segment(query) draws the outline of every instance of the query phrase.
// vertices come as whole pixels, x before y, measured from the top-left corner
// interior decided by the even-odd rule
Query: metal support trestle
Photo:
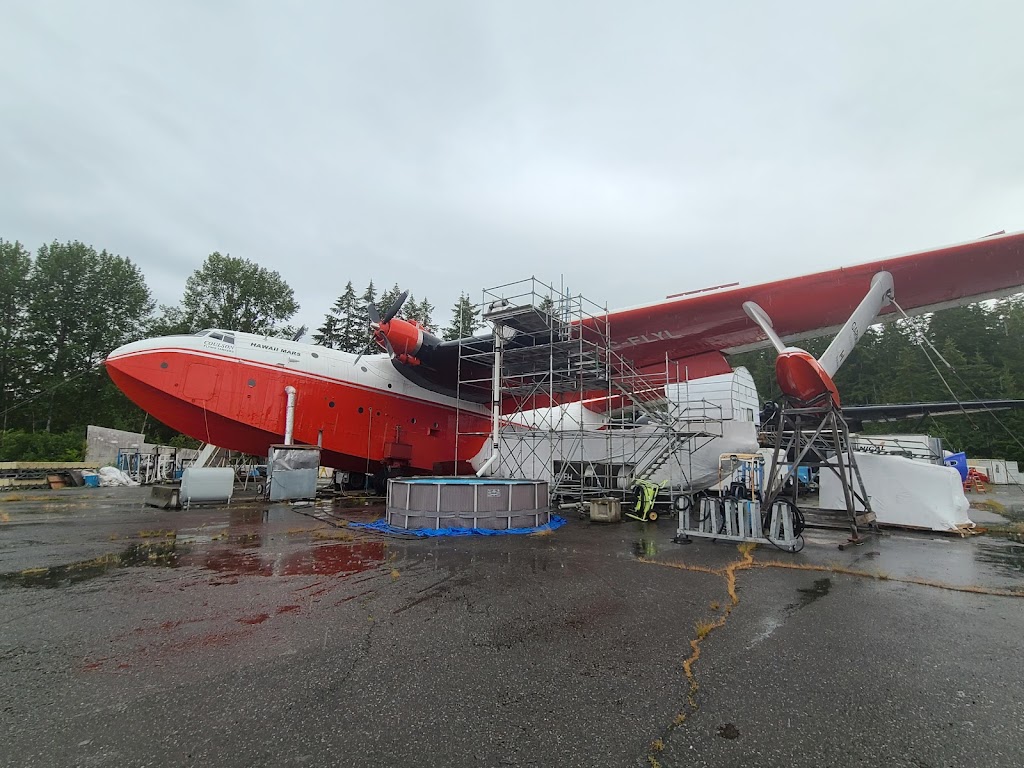
[[[785,404],[778,409],[774,425],[762,425],[769,430],[774,426],[774,452],[766,488],[765,506],[792,495],[790,501],[796,506],[799,485],[799,468],[804,467],[832,472],[841,482],[846,510],[817,510],[825,514],[845,511],[850,532],[849,545],[863,544],[862,532],[878,533],[876,519],[856,461],[849,437],[849,428],[840,408],[829,401],[826,405],[811,407],[798,407]]]

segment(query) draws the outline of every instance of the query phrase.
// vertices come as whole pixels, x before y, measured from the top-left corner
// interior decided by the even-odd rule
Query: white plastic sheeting
[[[974,527],[968,515],[969,503],[964,493],[960,476],[955,468],[923,463],[902,457],[855,452],[855,458],[874,512],[879,524],[918,528],[935,531],[958,532],[965,527]],[[846,509],[841,481],[835,473],[823,467],[820,472],[820,506],[824,509]],[[854,478],[853,487],[858,487]],[[864,508],[857,504],[858,511]]]
[[[588,409],[581,403],[577,402],[558,406],[524,411],[509,418],[514,424],[520,424],[533,429],[547,429],[556,430],[601,429],[606,425],[608,420],[605,415]],[[488,444],[488,458],[490,448]]]
[[[139,486],[138,482],[134,480],[126,473],[113,466],[100,467],[98,471],[100,486],[105,487],[128,486]]]

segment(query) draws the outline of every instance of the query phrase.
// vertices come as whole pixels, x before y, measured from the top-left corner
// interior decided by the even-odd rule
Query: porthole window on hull
[[[160,368],[163,369],[167,369],[169,364],[165,361],[160,363]]]
[[[250,388],[251,388],[255,387],[256,383],[255,379],[250,378],[247,383]]]

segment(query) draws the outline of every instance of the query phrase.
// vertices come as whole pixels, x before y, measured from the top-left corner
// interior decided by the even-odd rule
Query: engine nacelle
[[[776,361],[776,377],[781,390],[787,397],[799,403],[809,404],[818,404],[828,395],[836,407],[841,406],[838,390],[832,379],[817,360],[807,351],[794,347],[788,347],[778,354]]]
[[[420,365],[419,353],[424,349],[431,349],[440,344],[441,340],[431,334],[418,321],[412,321],[401,318],[394,318],[389,321],[380,324],[375,330],[375,338],[380,345],[388,350],[390,354],[401,362],[413,365]]]

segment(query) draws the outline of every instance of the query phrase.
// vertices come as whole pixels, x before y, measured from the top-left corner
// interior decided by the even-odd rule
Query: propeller
[[[383,317],[379,321],[381,325],[389,322],[397,315],[407,298],[409,292],[406,290],[398,295]],[[374,306],[373,310],[373,314],[376,314],[376,309]]]
[[[370,338],[364,348],[357,357],[355,363],[357,364],[363,355],[367,353],[374,342],[383,343],[389,353],[394,353],[386,334],[382,332],[382,327],[388,324],[397,316],[408,296],[407,290],[398,295],[382,317],[373,302],[369,302],[367,306],[368,323],[370,330]]]
[[[828,394],[836,407],[840,407],[840,399],[833,378],[856,344],[883,308],[894,300],[893,276],[888,272],[880,271],[873,276],[868,291],[851,316],[833,339],[826,351],[817,360],[805,350],[785,344],[774,329],[770,316],[754,301],[743,302],[743,310],[760,328],[776,350],[776,376],[781,391],[788,397],[802,403],[815,402]]]

